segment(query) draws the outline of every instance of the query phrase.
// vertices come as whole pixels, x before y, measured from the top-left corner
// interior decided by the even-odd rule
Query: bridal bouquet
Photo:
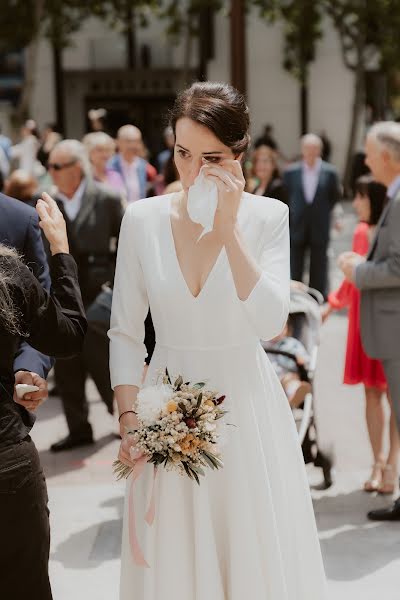
[[[141,451],[148,462],[153,463],[155,467],[162,466],[169,470],[175,470],[201,484],[199,477],[205,475],[204,468],[218,469],[223,466],[218,445],[220,434],[217,422],[228,412],[221,407],[226,397],[206,388],[203,382],[192,384],[183,380],[180,375],[173,384],[166,369],[157,385],[142,388],[137,397],[136,412],[139,422],[139,429],[127,432],[134,437],[136,448]],[[134,469],[116,460],[113,466],[118,479],[127,478]]]

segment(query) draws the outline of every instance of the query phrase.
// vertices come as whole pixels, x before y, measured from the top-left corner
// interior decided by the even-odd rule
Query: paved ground
[[[320,437],[325,449],[334,454],[336,465],[336,483],[330,490],[323,492],[313,489],[313,497],[329,586],[329,600],[399,600],[400,536],[400,525],[374,524],[367,521],[365,514],[369,509],[384,505],[390,501],[364,494],[360,489],[371,463],[363,414],[362,388],[341,386],[347,321],[345,315],[333,315],[323,328],[315,390]],[[118,600],[119,556],[123,486],[114,482],[110,468],[117,452],[118,443],[112,434],[118,427],[98,400],[94,388],[89,384],[88,391],[91,402],[91,420],[94,425],[97,442],[93,448],[56,455],[47,452],[50,443],[66,433],[59,399],[51,399],[40,409],[38,421],[34,428],[33,437],[40,451],[48,480],[52,526],[51,573],[55,600]],[[345,230],[332,244],[332,285],[338,282],[338,274],[334,268],[334,258],[341,250],[349,247],[353,220],[346,208]],[[311,487],[320,483],[320,472],[312,467],[308,469]]]

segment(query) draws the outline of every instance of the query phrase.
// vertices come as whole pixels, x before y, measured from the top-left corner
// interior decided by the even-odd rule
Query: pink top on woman
[[[351,281],[344,280],[340,287],[335,291],[330,293],[328,299],[329,304],[335,309],[341,309],[348,306],[348,331],[344,378],[344,383],[352,385],[362,383],[366,386],[385,390],[387,385],[382,363],[378,360],[370,358],[363,349],[360,332],[360,292]],[[369,224],[362,222],[357,225],[354,232],[353,239],[352,250],[357,253],[363,256],[367,254],[369,246]]]

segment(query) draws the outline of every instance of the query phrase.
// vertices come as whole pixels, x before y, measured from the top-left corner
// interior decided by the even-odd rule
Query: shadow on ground
[[[389,523],[371,522],[366,518],[367,511],[390,504],[390,500],[367,494],[362,491],[357,490],[349,493],[342,493],[322,497],[313,500],[327,576],[330,580],[345,581],[351,581],[359,579],[381,569],[392,562],[397,561],[400,553],[400,522]]]
[[[54,552],[50,556],[51,560],[60,562],[67,569],[81,569],[85,570],[97,567],[106,561],[117,560],[120,558],[122,533],[122,519],[113,519],[103,522],[94,524],[70,535],[65,541],[59,544]],[[88,543],[92,546],[89,554],[89,558],[85,557],[82,561],[82,555],[77,549],[86,547]]]
[[[112,433],[99,437],[93,445],[92,445],[57,453],[53,453],[49,450],[39,451],[40,460],[47,478],[61,475],[67,472],[75,471],[84,468],[87,460],[100,451],[104,447],[116,441],[116,436]],[[111,471],[112,460],[108,460],[107,465]]]

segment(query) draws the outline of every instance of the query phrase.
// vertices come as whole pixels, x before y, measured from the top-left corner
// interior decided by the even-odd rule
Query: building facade
[[[137,30],[138,68],[131,70],[125,68],[126,58],[125,41],[122,35],[95,18],[87,21],[73,39],[73,45],[64,51],[63,60],[65,99],[65,132],[67,136],[80,138],[88,130],[87,113],[89,108],[103,107],[108,109],[112,134],[121,123],[132,122],[142,128],[147,143],[155,152],[159,146],[168,108],[186,80],[196,76],[198,65],[197,41],[182,41],[176,45],[165,35],[165,24],[152,16],[148,27]],[[258,136],[266,123],[272,123],[282,153],[289,158],[295,157],[299,150],[300,122],[300,92],[298,82],[282,68],[283,36],[280,24],[269,25],[254,12],[246,17],[246,51],[247,93],[251,114],[253,139]],[[328,20],[324,25],[324,35],[318,43],[315,63],[311,64],[309,90],[309,129],[317,133],[323,130],[332,142],[332,160],[342,172],[344,165],[353,94],[353,74],[342,63],[338,35]],[[51,48],[44,39],[40,45],[31,112],[39,125],[54,121],[56,116]],[[230,33],[229,20],[224,13],[218,13],[214,21],[214,55],[206,64],[207,79],[217,81],[230,81]],[[188,56],[191,44],[193,52]]]

